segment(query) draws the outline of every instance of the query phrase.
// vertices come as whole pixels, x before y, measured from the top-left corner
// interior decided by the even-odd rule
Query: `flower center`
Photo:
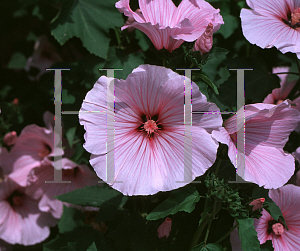
[[[18,191],[14,191],[7,199],[7,200],[10,204],[12,207],[17,206],[21,206],[23,203],[23,195],[22,193]]]
[[[150,137],[152,133],[155,133],[158,129],[159,131],[159,129],[155,121],[151,119],[147,118],[148,119],[144,124],[143,128],[147,133],[148,137]]]
[[[280,235],[284,232],[284,226],[280,223],[276,223],[272,225],[272,230],[275,234],[279,236]]]
[[[44,147],[40,150],[39,151],[38,155],[42,158],[43,158],[50,154],[52,150],[51,151],[51,147],[47,144],[44,144]]]
[[[284,22],[285,23],[291,27],[291,28],[296,29],[300,28],[300,7],[296,8],[298,9],[295,9],[293,13],[291,13],[291,16],[286,19],[288,20],[283,20]]]
[[[291,14],[291,26],[297,28],[299,28],[300,26],[300,9],[299,7],[293,11],[295,12]]]

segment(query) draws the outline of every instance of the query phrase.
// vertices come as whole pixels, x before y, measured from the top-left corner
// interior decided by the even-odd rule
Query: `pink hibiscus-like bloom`
[[[13,180],[22,186],[26,186],[27,176],[32,168],[39,166],[45,161],[47,161],[51,157],[61,155],[63,154],[63,150],[59,148],[54,146],[54,132],[45,128],[43,128],[33,124],[25,127],[22,131],[11,151],[9,153],[9,158],[3,159],[2,164],[6,169],[10,169],[11,175],[10,175]]]
[[[129,0],[120,0],[115,5],[120,11],[130,18],[130,20],[126,25],[121,28],[122,30],[131,27],[137,28],[146,34],[150,39],[158,51],[164,47],[170,52],[176,49],[185,41],[192,42],[199,38],[205,31],[210,22],[213,26],[213,32],[216,32],[224,22],[219,12],[219,9],[215,9],[208,3],[203,0],[183,0],[177,8],[171,0],[139,0],[139,11],[133,12],[129,5]]]
[[[293,89],[297,82],[297,80],[289,81],[288,80],[288,74],[279,74],[280,82],[281,87],[279,88],[274,89],[271,94],[270,94],[264,99],[263,103],[274,104],[279,104],[285,100],[288,96],[292,89]],[[292,101],[292,105],[291,107],[296,109],[300,112],[300,96]],[[276,67],[272,69],[274,74],[282,72],[287,72],[289,71],[289,67]],[[295,131],[300,131],[300,121]]]
[[[245,123],[240,123],[237,127],[237,115],[233,116],[224,122],[225,128],[219,128],[219,130],[213,131],[212,135],[220,142],[228,145],[228,155],[232,163],[237,169],[237,174],[245,180],[252,182],[269,189],[283,186],[290,178],[293,174],[295,169],[295,161],[293,156],[284,152],[283,148],[288,140],[289,135],[296,127],[300,119],[300,112],[290,107],[289,101],[285,101],[278,105],[264,104],[253,104],[245,106],[245,113],[243,108],[238,111],[238,114],[243,116],[245,114]],[[244,145],[244,139],[238,142],[238,150],[236,146],[237,138],[237,133],[244,129],[245,125],[245,148]],[[245,169],[243,169],[243,165],[242,160],[245,164]],[[245,158],[243,153],[245,149]]]
[[[148,65],[141,65],[128,75],[126,80],[114,79],[115,99],[114,128],[107,128],[107,113],[113,113],[114,106],[107,105],[107,86],[113,79],[102,76],[86,96],[79,113],[79,120],[86,130],[84,147],[91,155],[90,162],[99,177],[110,184],[113,188],[120,191],[126,195],[147,195],[154,194],[160,191],[169,191],[185,185],[204,173],[215,162],[218,144],[211,136],[211,131],[220,127],[222,123],[221,114],[193,114],[191,130],[192,140],[184,137],[186,126],[184,122],[184,91],[186,78],[164,67]],[[205,96],[201,94],[196,84],[192,82],[192,111],[219,111],[216,105],[208,102]],[[114,140],[114,181],[107,180],[106,175],[106,142],[110,142]],[[192,163],[187,163],[190,169],[186,167],[189,177],[184,178],[184,142],[192,146],[192,150],[186,154],[191,154]],[[115,135],[114,139],[107,139],[108,130],[114,130]]]
[[[272,240],[274,251],[290,251],[299,250],[300,244],[300,217],[299,219],[300,211],[300,187],[288,184],[278,189],[269,191],[269,196],[278,206],[281,210],[283,216],[285,220],[287,226],[289,230],[285,229],[284,225],[279,221],[275,221],[266,210],[263,209],[262,216],[258,219],[254,219],[254,224],[257,234],[259,240],[261,244],[265,243],[268,240]]]
[[[160,238],[164,237],[168,238],[171,231],[172,224],[172,220],[171,219],[167,217],[163,223],[159,226],[157,230],[158,234],[159,239]]]
[[[0,183],[0,238],[11,244],[33,245],[46,239],[50,233],[49,227],[56,224],[57,220],[48,213],[41,212],[38,207],[38,200],[33,199],[27,192],[25,188],[21,187],[16,183],[12,181],[8,176],[5,180]]]
[[[56,218],[60,218],[62,214],[63,210],[63,203],[54,197],[62,194],[67,193],[76,189],[83,188],[87,186],[97,185],[99,180],[96,174],[85,165],[78,165],[70,160],[63,158],[62,161],[62,181],[71,181],[71,183],[45,183],[45,181],[54,181],[54,167],[50,163],[42,165],[31,170],[31,171],[28,177],[28,185],[27,190],[35,199],[39,199],[39,209],[44,212],[49,212]]]
[[[262,48],[270,48],[274,46],[283,53],[289,52],[296,53],[299,59],[300,57],[300,0],[247,0],[247,4],[253,10],[246,9],[242,9],[240,14],[242,25],[243,34],[250,43],[255,44]]]

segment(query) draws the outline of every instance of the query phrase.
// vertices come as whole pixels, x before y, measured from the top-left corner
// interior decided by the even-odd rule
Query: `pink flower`
[[[262,48],[270,48],[274,46],[283,53],[289,52],[296,53],[299,59],[300,57],[300,0],[247,0],[247,4],[253,10],[246,9],[242,9],[240,14],[242,25],[243,34],[250,43],[255,44]]]
[[[254,211],[258,209],[261,209],[263,206],[264,201],[265,203],[265,198],[259,198],[254,200],[248,205],[253,205],[252,211]]]
[[[204,173],[215,162],[218,144],[211,136],[211,131],[220,127],[222,123],[221,114],[192,114],[192,141],[188,141],[192,148],[192,163],[188,163],[191,168],[184,182],[179,182],[184,180],[184,135],[185,131],[184,118],[184,89],[185,77],[178,74],[167,68],[149,65],[141,65],[128,75],[126,80],[115,79],[115,97],[114,130],[115,134],[114,143],[114,182],[108,181],[106,177],[107,131],[114,128],[107,128],[107,113],[113,113],[113,106],[107,106],[107,82],[113,79],[102,76],[87,95],[82,105],[79,115],[79,120],[86,130],[84,147],[91,155],[90,162],[99,177],[110,184],[113,188],[127,195],[147,195],[154,194],[160,191],[169,191],[185,185]],[[192,82],[192,111],[219,111],[216,105],[208,102],[205,96],[201,94],[196,84]]]
[[[299,219],[300,211],[300,187],[292,185],[286,185],[278,189],[269,191],[269,196],[278,206],[281,210],[287,226],[289,230],[286,229],[280,221],[276,221],[271,217],[267,211],[263,209],[262,216],[258,219],[254,219],[254,224],[257,234],[259,240],[261,244],[265,243],[268,240],[272,240],[274,251],[290,251],[299,250],[300,244],[300,217]]]
[[[202,55],[203,54],[208,52],[211,50],[213,43],[213,24],[211,23],[209,23],[205,31],[196,41],[194,45],[193,51],[200,51]]]
[[[62,181],[71,181],[71,183],[45,183],[45,181],[54,181],[54,167],[50,164],[42,165],[31,170],[31,171],[28,177],[28,185],[27,189],[29,193],[33,195],[33,197],[40,200],[39,205],[39,209],[44,212],[49,212],[56,218],[60,218],[62,214],[63,210],[63,203],[55,198],[54,197],[86,186],[90,186],[98,184],[99,179],[94,172],[89,169],[86,165],[79,165],[65,158],[62,161]]]
[[[274,104],[279,104],[285,100],[288,96],[292,89],[293,89],[297,82],[297,80],[290,81],[286,81],[288,80],[288,74],[279,74],[280,82],[281,87],[279,88],[274,89],[271,94],[270,94],[264,99],[263,103]],[[292,101],[292,105],[291,107],[296,109],[300,112],[300,96]],[[272,69],[274,74],[282,72],[287,72],[289,71],[289,67],[276,67]],[[300,131],[300,121],[295,131]]]
[[[46,239],[50,233],[49,227],[56,224],[57,220],[52,217],[51,214],[39,211],[38,206],[38,201],[29,196],[25,189],[13,182],[9,177],[0,183],[0,238],[11,244],[33,245]]]
[[[131,21],[121,28],[122,30],[131,27],[137,28],[146,34],[150,39],[158,51],[164,47],[170,52],[176,49],[185,41],[192,42],[199,38],[205,31],[209,23],[213,24],[214,28],[213,32],[216,32],[224,22],[219,13],[220,9],[216,10],[208,3],[203,0],[183,0],[177,8],[171,0],[139,0],[140,11],[133,12],[129,5],[129,0],[120,0],[115,5],[120,11],[130,18]]]
[[[3,141],[7,146],[15,145],[14,144],[16,143],[17,137],[17,133],[14,131],[8,133],[4,136]]]
[[[264,104],[253,104],[245,106],[245,160],[243,152],[244,144],[243,139],[239,144],[242,148],[236,148],[237,132],[244,129],[244,123],[240,123],[237,129],[237,115],[233,116],[224,122],[225,127],[212,132],[213,136],[220,142],[228,145],[228,154],[231,161],[237,168],[237,174],[247,181],[252,182],[269,189],[273,188],[277,188],[284,185],[294,173],[295,167],[295,162],[293,156],[284,152],[283,148],[288,140],[289,135],[296,127],[300,119],[300,114],[296,109],[292,109],[288,101],[285,101],[278,105]],[[244,110],[240,109],[237,113],[243,117]],[[243,170],[243,166],[242,161],[245,161],[245,170]]]
[[[163,223],[159,226],[157,230],[158,234],[159,239],[160,238],[164,237],[168,238],[171,231],[172,224],[172,220],[171,219],[167,217]]]
[[[24,128],[21,133],[12,149],[9,153],[9,158],[3,159],[2,163],[6,169],[10,169],[12,173],[10,178],[22,186],[26,186],[27,176],[32,168],[39,166],[45,161],[49,161],[48,157],[51,157],[63,154],[63,150],[54,146],[54,132],[45,128],[40,127],[36,125],[29,125]]]

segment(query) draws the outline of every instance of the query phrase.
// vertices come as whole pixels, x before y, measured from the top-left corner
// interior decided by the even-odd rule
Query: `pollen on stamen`
[[[153,120],[152,119],[147,117],[147,120],[144,124],[143,122],[144,126],[141,128],[146,131],[149,138],[152,134],[152,133],[156,133],[160,128],[159,128],[157,123]]]
[[[283,234],[284,230],[284,228],[282,224],[280,223],[276,223],[272,225],[272,229],[275,234],[279,236],[279,235]]]
[[[299,7],[293,11],[295,12],[291,14],[291,26],[297,28],[299,28],[300,26],[300,7]]]

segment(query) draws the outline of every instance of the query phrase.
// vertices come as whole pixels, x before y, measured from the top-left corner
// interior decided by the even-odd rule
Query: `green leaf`
[[[200,200],[200,196],[197,190],[193,187],[189,186],[184,187],[173,191],[169,197],[159,205],[148,215],[146,219],[149,220],[156,220],[162,218],[163,218],[171,214],[175,214],[180,211],[184,211],[190,213],[195,209],[195,204]]]
[[[84,216],[82,212],[74,208],[64,206],[63,213],[63,214],[58,223],[59,232],[61,233],[65,233],[74,230],[76,227],[84,225],[83,224],[83,220]]]
[[[194,251],[224,251],[224,250],[221,245],[213,243],[209,243],[205,245],[204,243],[200,243],[200,244],[196,246],[191,250]]]
[[[133,69],[144,63],[143,53],[138,52],[130,54],[125,54],[123,50],[118,49],[111,47],[109,49],[107,63],[105,64],[105,68],[122,69],[124,70],[120,71],[115,71],[115,77],[121,79],[126,79],[129,73],[130,74],[131,73]]]
[[[151,41],[145,33],[141,32],[141,31],[136,29],[135,32],[135,37],[138,41],[139,46],[141,47],[143,51],[145,51],[149,49],[150,47],[152,42]]]
[[[95,0],[67,0],[63,2],[62,9],[56,18],[51,22],[51,33],[62,46],[67,40],[73,37],[77,37],[81,39],[83,46],[87,48],[89,52],[106,59],[110,40],[108,34],[110,28],[119,27],[123,25],[123,21],[121,13],[115,8],[115,0],[109,0],[101,1]]]
[[[260,251],[260,243],[257,236],[257,233],[254,227],[253,222],[254,224],[254,219],[250,218],[246,218],[248,219],[236,219],[239,225],[238,224],[239,237],[241,241],[242,250],[247,251]]]
[[[74,104],[75,102],[75,96],[71,94],[69,94],[67,89],[62,89],[62,103],[65,104]]]
[[[8,64],[8,68],[13,69],[20,69],[25,67],[27,59],[26,58],[21,52],[15,52],[11,57],[9,62]]]
[[[261,251],[274,251],[274,249],[272,245],[272,241],[270,240],[267,241],[263,244],[261,246]]]
[[[204,74],[200,74],[196,76],[198,77],[211,87],[217,95],[219,94],[218,90],[214,83],[205,75]]]
[[[68,143],[71,149],[73,147],[73,143],[75,136],[76,131],[76,127],[73,127],[69,129],[66,134],[66,137],[68,141]]]
[[[222,34],[225,39],[226,39],[232,35],[235,30],[238,26],[238,22],[237,17],[234,16],[229,14],[230,15],[224,15],[222,16],[224,21],[224,23],[216,33],[216,34],[218,33]]]
[[[86,250],[88,251],[97,251],[97,248],[95,242],[93,242],[91,246]]]
[[[208,55],[206,59],[206,62],[211,62],[216,61],[220,59],[225,58],[226,56],[229,52],[229,51],[223,48],[219,47],[217,47],[213,46],[213,47],[208,53]]]
[[[119,192],[109,187],[105,186],[90,186],[81,189],[77,189],[68,193],[57,196],[56,198],[64,202],[70,203],[75,205],[88,206],[92,206],[97,207],[108,206],[121,207],[127,202],[127,197],[124,196]]]

